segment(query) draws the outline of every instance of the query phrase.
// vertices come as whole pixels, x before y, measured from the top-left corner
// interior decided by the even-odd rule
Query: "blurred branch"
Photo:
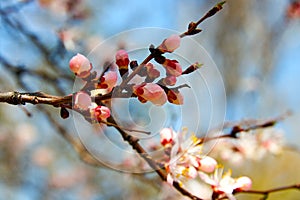
[[[73,80],[73,77],[69,76],[62,70],[63,68],[57,60],[55,60],[55,56],[53,52],[57,54],[58,51],[48,49],[48,47],[42,43],[37,35],[31,31],[26,28],[18,19],[11,17],[9,16],[11,15],[6,15],[6,11],[2,9],[0,9],[0,14],[2,18],[3,22],[4,22],[9,26],[14,29],[18,31],[17,32],[21,33],[28,38],[35,47],[41,52],[50,68],[60,76],[67,78],[65,79]],[[60,40],[57,40],[58,42],[57,48],[64,48],[63,44],[62,46]],[[64,55],[58,55],[62,57]],[[62,52],[64,51],[60,51],[58,52]]]
[[[2,14],[2,13],[6,15],[8,15],[12,13],[17,12],[25,6],[29,5],[29,4],[34,2],[34,0],[23,0],[18,2],[0,9],[0,13]]]
[[[292,112],[288,111],[276,117],[266,120],[254,120],[244,120],[239,122],[233,123],[231,123],[232,126],[230,133],[221,135],[220,136],[204,138],[200,138],[199,144],[201,144],[212,140],[224,138],[234,138],[234,139],[238,138],[238,133],[243,132],[247,132],[253,130],[270,127],[273,126],[280,121],[284,120],[285,119],[292,114],[290,113]],[[217,131],[215,130],[219,130],[220,129],[215,129],[209,132],[212,133]],[[230,124],[230,123],[227,123],[227,127]]]
[[[296,185],[292,185],[280,187],[267,190],[262,191],[258,190],[254,190],[242,191],[238,191],[234,193],[236,194],[240,193],[257,194],[263,195],[265,196],[261,199],[266,200],[268,198],[269,194],[276,192],[287,190],[294,189],[298,189],[299,191],[300,187],[300,184],[294,184]]]

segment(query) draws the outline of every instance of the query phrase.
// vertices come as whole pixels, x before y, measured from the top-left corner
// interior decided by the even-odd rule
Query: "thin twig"
[[[299,191],[300,187],[300,184],[296,184],[294,185],[284,186],[270,189],[268,190],[255,190],[241,191],[237,191],[233,194],[243,193],[254,194],[264,195],[265,197],[262,199],[267,199],[269,194],[276,192],[287,190],[294,189],[298,189]]]

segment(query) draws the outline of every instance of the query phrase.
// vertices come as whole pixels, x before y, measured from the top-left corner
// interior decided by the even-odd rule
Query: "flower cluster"
[[[183,87],[169,88],[169,86],[173,86],[177,83],[177,78],[183,74],[189,73],[198,68],[194,67],[190,67],[185,71],[183,72],[181,67],[177,60],[172,60],[168,59],[163,56],[164,53],[170,53],[177,49],[180,45],[180,36],[176,35],[173,35],[166,39],[155,49],[155,54],[151,48],[150,50],[152,56],[156,62],[162,66],[165,71],[166,76],[161,78],[160,80],[156,80],[161,76],[161,73],[154,64],[150,62],[140,65],[134,60],[130,61],[127,51],[121,49],[116,52],[114,65],[111,65],[103,71],[99,76],[95,70],[94,72],[92,64],[87,57],[79,53],[71,58],[69,62],[70,69],[77,77],[82,79],[86,84],[81,90],[73,95],[74,99],[74,108],[80,111],[89,112],[91,118],[97,121],[105,121],[110,115],[110,111],[103,101],[97,101],[96,107],[91,97],[104,95],[112,92],[117,85],[119,75],[122,79],[119,90],[113,93],[116,97],[120,96],[129,98],[136,97],[140,102],[145,103],[148,101],[156,105],[160,106],[168,102],[179,105],[183,104],[183,97],[178,89]],[[136,75],[141,77],[141,81],[133,84],[128,84],[129,67],[130,67],[134,76]],[[61,116],[65,117],[68,116],[65,108],[62,108]],[[119,71],[115,71],[111,66],[117,66]]]
[[[70,69],[76,76],[82,79],[88,81],[88,79],[93,85],[92,89],[96,90],[99,89],[106,89],[106,92],[110,92],[116,85],[117,81],[117,73],[114,71],[108,71],[104,73],[100,78],[96,76],[93,80],[89,80],[94,76],[92,72],[92,65],[88,59],[83,55],[79,53],[73,57],[72,57],[69,63]],[[85,91],[80,91],[74,94],[74,109],[87,112],[90,114],[90,118],[99,122],[104,121],[110,116],[110,109],[103,105],[99,105],[93,102],[90,94],[92,91],[87,90]]]
[[[281,154],[284,142],[283,133],[281,130],[271,127],[269,128],[265,128],[248,132],[241,132],[238,139],[234,140],[229,138],[220,140],[215,149],[215,152],[220,155],[223,160],[226,160],[237,165],[242,163],[244,159],[257,160],[261,159],[268,153],[277,154]]]
[[[201,144],[199,139],[194,135],[186,139],[185,138],[187,131],[183,130],[182,132],[178,133],[174,131],[170,128],[165,128],[160,131],[161,143],[164,146],[166,154],[169,155],[169,159],[166,163],[165,167],[168,173],[168,180],[170,184],[174,180],[179,182],[188,178],[192,179],[197,177],[199,171],[208,173],[213,172],[217,164],[217,162],[212,158],[202,153],[203,148]]]
[[[173,184],[174,180],[178,182],[182,185],[183,181],[187,181],[199,177],[206,183],[210,185],[214,194],[220,196],[224,195],[229,198],[234,199],[233,195],[232,195],[234,191],[249,190],[252,183],[250,178],[244,176],[239,178],[235,179],[231,177],[231,173],[229,172],[222,176],[223,168],[219,167],[216,160],[213,158],[204,154],[203,151],[203,146],[200,140],[194,134],[186,139],[187,131],[185,129],[181,132],[177,133],[170,128],[165,128],[160,131],[160,141],[161,145],[165,148],[165,151],[168,156],[168,160],[165,164],[165,168],[168,174],[167,179],[168,183]]]

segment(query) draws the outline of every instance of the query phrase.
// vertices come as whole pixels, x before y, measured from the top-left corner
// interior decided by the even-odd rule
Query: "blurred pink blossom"
[[[78,54],[72,57],[69,63],[70,70],[77,76],[80,78],[85,78],[90,75],[90,72],[92,68],[92,66],[89,60],[83,55],[78,53]]]

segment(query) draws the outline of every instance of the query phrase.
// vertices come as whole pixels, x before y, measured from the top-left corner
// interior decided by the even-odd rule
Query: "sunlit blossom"
[[[94,103],[94,105],[90,107],[90,109],[91,117],[95,118],[98,121],[104,121],[109,117],[111,113],[109,108],[105,106],[95,105]]]
[[[139,100],[143,103],[147,101],[149,101],[156,105],[162,105],[166,103],[167,99],[167,97],[163,89],[158,85],[154,83],[144,83],[142,84],[133,86],[133,92],[137,95]]]
[[[116,71],[109,71],[107,72],[101,77],[99,82],[97,86],[98,89],[108,89],[106,90],[111,91],[116,85],[118,79],[118,75]]]
[[[83,55],[78,53],[78,54],[71,58],[71,59],[69,63],[70,70],[77,76],[81,78],[85,78],[90,75],[90,72],[92,68],[92,66],[89,60]]]
[[[235,190],[240,190],[238,191],[244,190],[248,190],[251,188],[252,182],[250,178],[244,176],[236,179],[231,177],[231,171],[229,170],[225,173],[223,174],[224,167],[218,167],[213,174],[209,175],[203,172],[199,172],[199,175],[201,179],[205,182],[210,185],[214,192],[215,193],[219,194],[220,196],[223,195],[227,196],[230,200],[234,200],[236,198],[232,195]]]
[[[172,35],[166,39],[162,42],[163,43],[159,45],[158,49],[162,52],[164,53],[167,52],[171,53],[172,52],[180,46],[180,43],[181,39],[179,35]]]

